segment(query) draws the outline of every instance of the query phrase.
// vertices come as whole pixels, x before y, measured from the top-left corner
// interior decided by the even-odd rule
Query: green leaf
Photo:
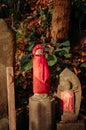
[[[86,62],[85,62],[81,64],[80,67],[86,67]]]
[[[56,48],[55,52],[58,52],[63,51],[63,48]]]
[[[59,57],[60,56],[64,56],[66,54],[65,50],[62,49],[62,50],[58,52]]]
[[[66,47],[70,46],[70,41],[66,41],[64,42],[59,44],[59,47],[65,46]]]
[[[27,71],[31,69],[32,69],[32,61],[29,61],[29,62],[25,64],[23,66],[22,65],[20,70],[23,71]]]
[[[16,32],[16,38],[18,38],[22,36],[22,34],[18,32]]]
[[[32,41],[31,40],[30,37],[26,38],[27,43],[28,42]]]
[[[26,63],[27,63],[29,59],[28,60],[28,55],[26,55],[22,57],[20,61],[21,65],[21,66]]]
[[[62,49],[67,53],[69,53],[70,49],[70,47],[63,47]]]
[[[72,54],[71,53],[67,53],[63,55],[67,58],[71,58]]]
[[[34,46],[34,42],[32,45],[31,43],[27,49],[28,51],[32,51],[32,50]]]
[[[41,15],[45,14],[44,13],[44,11],[42,10],[38,13]]]
[[[51,66],[55,65],[57,61],[57,57],[55,55],[47,54],[46,53],[46,57],[48,61],[48,65]]]

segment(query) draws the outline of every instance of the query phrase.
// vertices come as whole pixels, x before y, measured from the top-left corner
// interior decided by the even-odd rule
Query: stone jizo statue
[[[48,94],[50,90],[50,73],[48,67],[47,61],[45,57],[44,51],[44,47],[40,44],[38,44],[33,48],[33,52],[32,52],[34,56],[33,61],[33,89],[34,95],[35,93],[38,94]]]
[[[60,99],[60,103],[59,106],[61,107],[59,107],[61,115],[61,121],[65,122],[69,122],[77,120],[79,112],[81,100],[81,86],[80,82],[78,78],[72,71],[67,68],[66,69],[65,68],[61,74],[60,73],[59,79],[59,83],[57,93],[58,98]]]
[[[44,51],[44,47],[40,44],[38,44],[33,48],[33,52],[32,52],[34,57],[33,58],[33,89],[34,95],[29,98],[29,130],[52,130],[54,122],[52,115],[54,116],[54,114],[52,114],[52,108],[54,101],[49,98],[50,86],[50,74],[47,61],[45,57]]]

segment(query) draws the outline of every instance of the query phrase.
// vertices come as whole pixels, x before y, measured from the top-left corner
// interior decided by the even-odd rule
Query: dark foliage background
[[[51,37],[50,30],[52,17],[53,7],[53,0],[31,0],[33,1],[25,0],[0,0],[0,18],[2,18],[5,20],[9,27],[11,27],[14,31],[16,35],[16,48],[15,61],[16,59],[15,68],[15,87],[16,107],[17,115],[19,115],[19,113],[26,112],[29,106],[28,105],[28,101],[29,97],[33,94],[32,87],[32,50],[34,46],[36,43],[40,43],[44,45],[45,47],[46,58],[47,58],[51,74],[51,90],[50,94],[55,98],[58,84],[58,77],[61,71],[66,67],[67,67],[73,71],[79,78],[81,83],[82,89],[82,100],[80,112],[80,117],[82,118],[86,117],[86,1],[80,0],[72,0],[71,9],[71,14],[70,21],[71,19],[70,28],[70,37],[68,41],[65,41],[61,43],[52,43],[51,41]],[[26,116],[27,118],[27,113]]]

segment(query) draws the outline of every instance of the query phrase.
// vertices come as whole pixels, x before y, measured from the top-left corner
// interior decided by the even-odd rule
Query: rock
[[[65,122],[73,121],[77,120],[79,113],[81,101],[81,86],[80,82],[78,78],[72,71],[67,68],[63,70],[59,77],[59,83],[57,91],[57,97],[58,97],[60,101],[59,102],[59,109],[61,116],[61,120]]]
[[[54,108],[54,100],[50,100],[48,96],[45,94],[41,95],[43,94],[37,94],[39,95],[35,95],[31,97],[30,96],[29,103],[29,130],[53,130],[54,128],[54,124],[55,126],[54,122],[55,120],[54,121],[55,117],[54,119],[55,116],[54,111],[55,113]]]
[[[57,123],[57,130],[85,130],[85,123],[82,119],[82,121],[78,121],[73,123]]]
[[[14,38],[13,34],[9,28],[7,26],[3,19],[0,19],[0,118],[2,122],[3,117],[7,117],[9,116],[8,113],[8,100],[7,85],[7,78],[6,71],[7,67],[13,67],[14,61]],[[4,118],[5,122],[4,120],[4,126],[8,126],[5,124],[6,120]],[[6,129],[7,130],[6,127],[4,130]],[[0,127],[1,128],[1,125]],[[3,129],[0,129],[1,130]]]
[[[4,119],[3,117],[0,121],[0,130],[9,130],[9,124],[8,119],[4,117]]]

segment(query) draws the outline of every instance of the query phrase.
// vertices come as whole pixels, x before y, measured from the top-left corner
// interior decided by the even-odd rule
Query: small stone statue
[[[45,57],[44,51],[44,47],[40,44],[38,44],[33,48],[33,52],[32,52],[34,56],[33,59],[33,89],[34,95],[29,98],[29,130],[52,130],[54,122],[52,115],[52,107],[54,102],[53,100],[51,101],[49,97],[50,87],[50,73],[48,67],[47,61]],[[43,122],[44,121],[46,122]]]
[[[50,90],[50,73],[48,67],[47,61],[45,57],[44,51],[44,47],[40,44],[37,44],[34,48],[32,53],[33,53],[34,56],[33,61],[33,90],[34,94],[48,94]]]
[[[60,73],[59,79],[59,83],[57,95],[60,100],[60,107],[61,117],[61,121],[65,122],[69,122],[77,120],[77,119],[79,112],[81,100],[81,85],[79,80],[77,76],[71,71],[67,68],[66,69],[65,68],[61,74]]]

